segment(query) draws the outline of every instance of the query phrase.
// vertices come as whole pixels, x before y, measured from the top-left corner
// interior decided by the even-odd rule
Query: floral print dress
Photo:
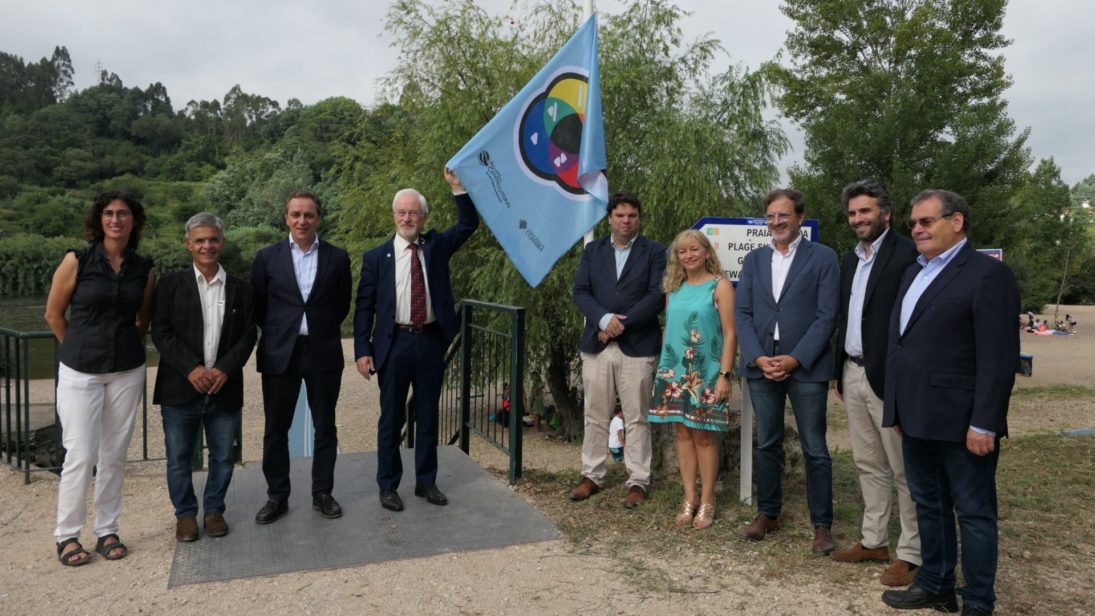
[[[715,403],[715,386],[719,376],[723,342],[721,323],[714,301],[714,291],[719,279],[713,279],[694,286],[684,282],[678,290],[669,295],[666,313],[665,333],[654,384],[649,421],[656,423],[682,422],[690,428],[720,431],[728,431],[728,415],[725,401]]]

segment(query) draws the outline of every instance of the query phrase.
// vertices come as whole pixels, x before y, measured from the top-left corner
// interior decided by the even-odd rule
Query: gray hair
[[[918,194],[911,200],[910,205],[915,206],[921,202],[934,197],[940,200],[942,207],[942,212],[944,216],[949,216],[956,213],[962,214],[963,218],[962,232],[968,232],[971,222],[970,209],[963,197],[956,193],[951,191],[940,189],[926,189]]]
[[[222,220],[214,214],[207,212],[199,212],[191,217],[186,223],[185,227],[186,231],[186,237],[188,240],[193,229],[203,226],[211,226],[216,228],[221,236],[224,237],[224,226]]]
[[[399,200],[406,195],[414,195],[419,201],[423,215],[427,215],[429,211],[429,207],[426,199],[418,190],[411,188],[405,188],[398,191],[393,198],[392,207],[393,212],[395,211]]]

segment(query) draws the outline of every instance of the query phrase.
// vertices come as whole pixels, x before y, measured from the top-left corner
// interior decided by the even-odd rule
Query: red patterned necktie
[[[411,278],[411,325],[416,328],[424,327],[427,317],[426,296],[426,287],[422,267],[418,257],[418,245],[412,242],[409,246],[411,253],[411,262],[410,266]]]

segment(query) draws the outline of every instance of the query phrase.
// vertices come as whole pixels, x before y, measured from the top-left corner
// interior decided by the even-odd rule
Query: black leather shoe
[[[428,503],[435,505],[442,506],[447,505],[448,501],[446,496],[434,485],[429,486],[415,486],[415,495],[419,497],[425,497]]]
[[[930,608],[937,611],[953,613],[958,612],[959,608],[954,591],[931,593],[915,584],[904,590],[887,590],[882,595],[882,601],[887,605],[896,609],[919,609]]]
[[[323,517],[331,519],[342,517],[342,509],[337,501],[330,494],[324,493],[313,495],[313,509],[319,512]]]
[[[264,506],[258,512],[255,519],[256,523],[262,525],[272,523],[288,512],[288,505],[287,501],[268,500]]]
[[[383,508],[393,511],[402,511],[404,507],[403,503],[396,490],[380,491],[380,502]]]

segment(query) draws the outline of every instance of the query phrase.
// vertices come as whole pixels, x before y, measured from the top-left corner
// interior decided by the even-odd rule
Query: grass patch
[[[1045,386],[1018,388],[1013,389],[1012,394],[1012,398],[1039,398],[1058,399],[1095,398],[1095,387],[1075,385],[1052,385],[1050,386]]]
[[[737,476],[722,476],[724,487],[718,491],[718,514],[714,527],[703,532],[675,526],[673,520],[683,495],[676,478],[654,485],[645,506],[633,511],[623,510],[626,474],[622,464],[610,464],[607,488],[583,503],[571,503],[566,496],[580,479],[578,471],[553,472],[529,469],[517,488],[560,527],[574,552],[610,558],[632,585],[651,593],[700,593],[717,591],[725,578],[716,574],[726,566],[759,578],[797,584],[804,580],[839,585],[857,585],[882,573],[879,565],[842,565],[810,553],[813,532],[807,511],[802,465],[789,462],[784,484],[784,511],[781,530],[760,543],[741,540],[738,532],[755,516],[755,508],[738,503]],[[1006,613],[1039,614],[1052,604],[1056,613],[1082,613],[1090,603],[1090,571],[1095,569],[1095,526],[1089,522],[1095,511],[1095,437],[1071,437],[1049,434],[1005,440],[998,472],[1000,523],[1000,557],[997,590]],[[850,451],[833,453],[835,521],[833,531],[839,549],[858,540],[862,506],[857,475]],[[891,520],[891,545],[896,545],[899,527],[896,505]],[[705,570],[715,575],[699,576],[681,573]]]

